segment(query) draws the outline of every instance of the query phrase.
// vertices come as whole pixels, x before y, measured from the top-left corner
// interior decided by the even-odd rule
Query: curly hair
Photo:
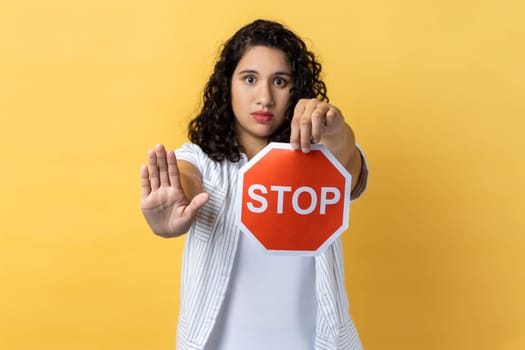
[[[239,161],[243,150],[242,146],[238,144],[235,135],[235,119],[231,103],[231,82],[234,71],[238,63],[248,48],[255,46],[265,46],[278,49],[284,52],[291,66],[293,86],[290,92],[290,105],[286,113],[286,118],[284,124],[269,137],[269,141],[289,142],[290,134],[290,124],[295,106],[301,98],[316,98],[328,102],[326,84],[320,79],[321,64],[317,62],[314,54],[308,50],[303,40],[279,23],[265,20],[256,20],[240,29],[224,44],[213,71],[204,89],[203,96],[203,105],[199,114],[190,121],[188,135],[190,140],[197,145],[212,159],[216,161],[222,161],[226,159],[233,162]]]

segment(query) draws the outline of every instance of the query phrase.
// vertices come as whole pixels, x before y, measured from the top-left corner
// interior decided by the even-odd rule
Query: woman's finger
[[[300,150],[300,117],[303,113],[305,109],[304,100],[299,100],[294,109],[294,113],[292,117],[291,124],[290,143],[292,148],[296,150]]]
[[[148,168],[146,165],[142,165],[140,170],[141,178],[141,187],[142,197],[144,198],[148,196],[151,192],[151,187],[149,177]]]
[[[180,175],[177,163],[177,160],[174,151],[168,151],[167,154],[167,161],[168,171],[169,181],[171,185],[172,186],[177,189],[182,189],[182,188],[180,180]]]
[[[209,200],[210,199],[210,195],[206,192],[202,192],[202,193],[197,194],[191,201],[185,209],[185,214],[190,215],[188,216],[192,217],[196,216],[198,210],[206,204]]]
[[[300,126],[300,144],[302,151],[306,153],[310,151],[311,147],[312,139],[312,126],[313,128],[312,119],[314,113],[320,104],[321,102],[316,99],[311,99],[306,102],[305,107],[301,116],[299,124]]]
[[[326,132],[330,133],[331,134],[338,131],[339,129],[345,125],[344,123],[344,119],[341,113],[336,107],[332,106],[331,107],[326,114]]]
[[[317,106],[313,112],[311,117],[312,129],[312,143],[318,143],[321,141],[326,125],[326,116],[331,106],[325,103],[322,103]]]
[[[149,176],[149,179],[152,192],[153,191],[157,190],[159,187],[160,182],[159,177],[159,169],[158,171],[156,152],[152,150],[151,149],[148,153]]]
[[[164,146],[162,145],[158,145],[155,147],[155,151],[157,160],[157,164],[159,171],[160,182],[160,186],[169,186],[170,182],[168,174],[168,165],[166,157],[166,151]]]
[[[308,153],[310,150],[312,135],[312,126],[311,119],[310,115],[309,115],[304,114],[301,118],[299,125],[300,125],[300,146],[302,151],[306,153]]]

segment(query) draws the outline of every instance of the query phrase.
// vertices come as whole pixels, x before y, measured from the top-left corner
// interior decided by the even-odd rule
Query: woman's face
[[[235,127],[237,140],[247,151],[252,150],[258,151],[267,144],[269,138],[284,122],[290,102],[290,90],[293,85],[290,63],[282,50],[263,46],[254,46],[247,49],[233,73],[231,85],[231,99],[232,107],[235,117]]]

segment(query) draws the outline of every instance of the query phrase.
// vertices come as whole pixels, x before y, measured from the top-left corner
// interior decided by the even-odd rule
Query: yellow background
[[[89,1],[49,0],[3,1],[0,7],[0,144],[2,168],[0,174],[0,349],[13,350],[108,349],[173,350],[178,306],[180,256],[184,239],[165,240],[150,233],[139,211],[139,169],[148,149],[158,142],[173,148],[185,141],[187,122],[199,106],[201,92],[221,43],[243,24],[260,17],[283,21],[303,37],[322,60],[331,101],[343,110],[367,154],[371,171],[370,186],[366,195],[352,206],[351,229],[344,234],[346,272],[353,315],[367,350],[397,349],[508,350],[525,349],[525,240],[524,236],[525,150],[524,4],[516,0],[470,0],[268,1],[97,0]]]

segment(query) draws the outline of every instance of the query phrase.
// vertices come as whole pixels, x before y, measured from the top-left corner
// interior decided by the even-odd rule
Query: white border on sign
[[[241,221],[242,207],[242,196],[244,180],[244,174],[269,152],[274,149],[283,149],[301,152],[293,149],[289,143],[285,143],[271,142],[240,169],[235,207],[235,221],[242,231],[248,236],[255,241],[266,251],[270,254],[285,255],[315,256],[319,254],[336,240],[349,226],[350,210],[350,202],[351,184],[352,176],[329,150],[325,146],[317,144],[311,144],[311,150],[320,150],[345,178],[345,184],[343,200],[344,201],[343,220],[341,227],[334,232],[316,251],[294,250],[289,251],[285,250],[271,250],[266,248]]]

